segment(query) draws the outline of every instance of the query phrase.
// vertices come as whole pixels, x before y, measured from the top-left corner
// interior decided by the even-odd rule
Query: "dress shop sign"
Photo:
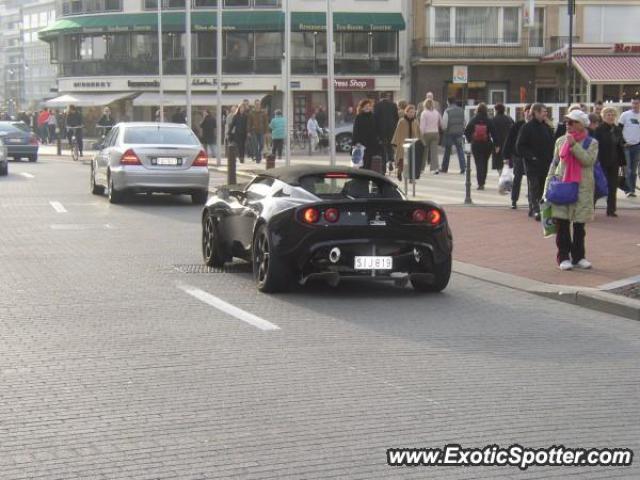
[[[338,78],[334,80],[335,90],[342,91],[366,91],[375,90],[375,78]],[[328,85],[328,81],[326,78],[322,80],[322,89],[326,90]]]
[[[627,54],[631,53],[636,54],[640,54],[640,44],[633,44],[615,43],[613,49],[613,53],[620,53]]]

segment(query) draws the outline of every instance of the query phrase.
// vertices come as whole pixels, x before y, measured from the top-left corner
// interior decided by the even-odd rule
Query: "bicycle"
[[[71,136],[70,145],[71,154],[73,161],[78,161],[80,157],[79,147],[75,131],[84,127],[82,126],[71,126],[67,128],[67,132],[71,131]]]

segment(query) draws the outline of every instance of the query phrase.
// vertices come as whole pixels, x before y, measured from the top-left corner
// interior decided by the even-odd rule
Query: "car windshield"
[[[352,199],[367,198],[393,198],[397,199],[402,198],[401,194],[393,184],[384,180],[365,176],[366,175],[355,175],[339,173],[335,174],[328,173],[320,175],[311,175],[305,176],[300,179],[300,185],[307,191],[321,198],[348,198]]]
[[[177,145],[198,145],[199,142],[196,136],[187,128],[164,127],[158,126],[141,126],[139,127],[127,127],[125,131],[124,140],[124,144],[143,144],[164,145],[168,144]]]
[[[15,128],[24,132],[30,133],[30,129],[31,128],[24,123],[22,122],[18,122],[16,123],[15,123],[10,124]]]
[[[0,132],[3,133],[13,133],[23,131],[19,129],[18,129],[16,125],[14,124],[4,123],[0,123]]]

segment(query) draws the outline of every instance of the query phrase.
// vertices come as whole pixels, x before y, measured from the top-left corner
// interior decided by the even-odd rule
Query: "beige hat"
[[[580,122],[584,125],[582,126],[588,127],[590,123],[589,118],[587,114],[579,110],[574,110],[565,116],[565,119],[568,119],[573,121]]]

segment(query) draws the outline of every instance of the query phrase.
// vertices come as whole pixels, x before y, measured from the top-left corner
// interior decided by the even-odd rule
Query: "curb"
[[[593,310],[635,320],[640,321],[640,301],[593,288],[549,284],[525,278],[462,262],[453,261],[453,271],[459,274],[509,288]]]

